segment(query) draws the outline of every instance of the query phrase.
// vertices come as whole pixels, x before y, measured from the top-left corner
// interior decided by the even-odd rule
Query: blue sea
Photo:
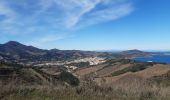
[[[165,63],[170,64],[170,53],[163,53],[165,54],[156,55],[152,55],[143,57],[139,57],[133,58],[133,60],[145,62],[152,62]]]

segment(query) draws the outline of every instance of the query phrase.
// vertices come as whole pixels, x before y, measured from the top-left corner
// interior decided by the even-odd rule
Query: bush
[[[68,72],[63,71],[58,77],[59,80],[65,82],[66,82],[71,85],[74,86],[78,86],[79,84],[79,79],[75,77],[75,76]]]

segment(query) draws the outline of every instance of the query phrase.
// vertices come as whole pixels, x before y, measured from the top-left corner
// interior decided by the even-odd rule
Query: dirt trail
[[[121,65],[123,64],[120,64],[116,65],[112,65],[103,69],[96,72],[98,75],[98,77],[104,77],[108,76],[117,71],[121,70],[130,66],[131,66],[131,64],[127,64]]]
[[[101,69],[106,66],[106,64],[102,64],[102,65],[95,66],[87,68],[79,69],[79,70],[74,73],[79,76],[83,76],[97,71]]]

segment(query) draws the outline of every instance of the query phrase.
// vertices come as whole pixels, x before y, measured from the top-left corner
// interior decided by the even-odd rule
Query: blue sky
[[[170,0],[0,0],[0,44],[4,43],[8,41],[18,41],[25,44],[35,46],[40,48],[49,49],[55,48],[60,49],[68,49],[91,50],[127,50],[131,49],[152,50],[170,50]]]

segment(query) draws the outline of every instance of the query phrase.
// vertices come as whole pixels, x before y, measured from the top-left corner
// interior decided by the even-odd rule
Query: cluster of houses
[[[70,61],[66,61],[60,62],[62,61],[54,62],[49,62],[33,65],[36,66],[40,67],[43,66],[63,66],[69,70],[69,71],[71,70],[75,70],[79,67],[78,66],[74,66],[69,64],[75,63],[88,62],[90,66],[95,65],[97,65],[105,62],[106,61],[105,58],[97,57],[88,57],[86,58],[78,59]]]

